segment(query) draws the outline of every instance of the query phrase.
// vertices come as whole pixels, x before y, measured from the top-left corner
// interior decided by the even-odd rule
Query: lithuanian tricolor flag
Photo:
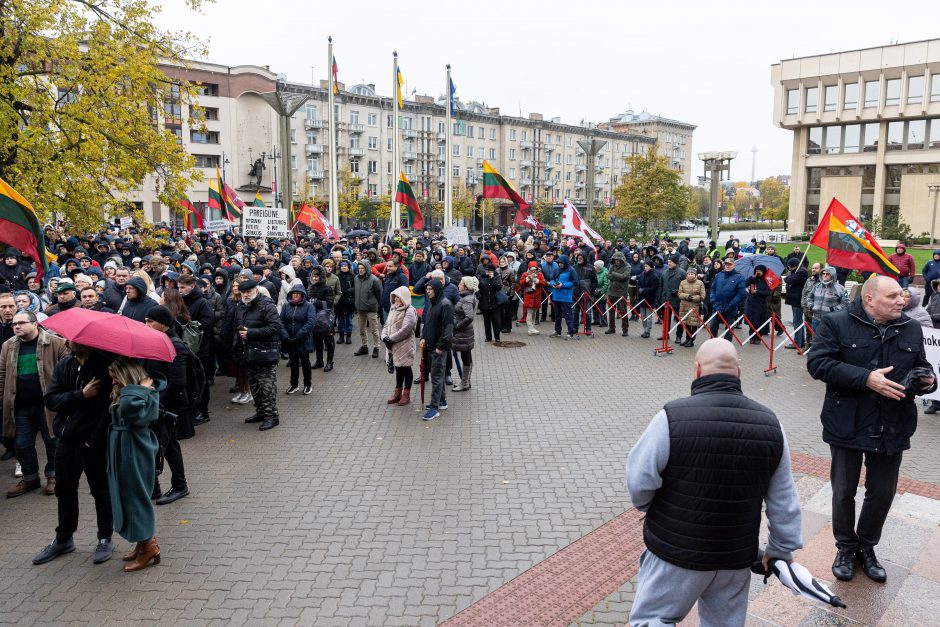
[[[406,206],[408,211],[409,223],[414,230],[424,230],[423,216],[418,202],[409,181],[404,173],[400,171],[400,176],[396,192],[395,201],[400,203]]]
[[[496,199],[505,199],[514,203],[518,209],[526,209],[530,206],[491,165],[486,161],[483,162],[483,198]]]
[[[208,195],[208,208],[217,212],[223,216],[225,213],[225,203],[223,195],[223,187],[221,175],[217,167],[217,175],[215,179],[210,179],[208,183],[209,188]]]
[[[41,280],[48,267],[49,255],[46,250],[43,231],[36,212],[30,203],[4,181],[0,178],[0,243],[17,248],[35,261],[36,267],[37,279]]]
[[[811,244],[827,250],[827,262],[834,266],[855,270],[861,272],[868,271],[897,278],[900,272],[888,259],[875,239],[852,213],[834,197],[810,241]]]

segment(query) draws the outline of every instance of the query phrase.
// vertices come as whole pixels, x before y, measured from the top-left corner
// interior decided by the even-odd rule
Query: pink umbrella
[[[172,362],[176,355],[176,351],[166,333],[160,332],[132,319],[114,314],[75,307],[53,315],[39,324],[73,342],[128,357]]]

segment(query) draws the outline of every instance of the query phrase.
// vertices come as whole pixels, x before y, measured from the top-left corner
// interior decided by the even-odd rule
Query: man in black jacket
[[[277,365],[280,354],[280,335],[281,325],[276,306],[272,300],[260,296],[257,281],[247,280],[240,283],[240,293],[243,306],[235,309],[235,351],[241,353],[247,366],[247,373],[256,413],[245,420],[246,424],[260,422],[259,430],[268,430],[279,425],[277,402],[276,377]]]
[[[447,356],[451,348],[454,320],[454,310],[450,300],[443,296],[443,285],[438,279],[432,279],[426,286],[426,295],[429,303],[425,307],[424,323],[421,343],[423,360],[430,364],[429,370],[432,389],[431,400],[422,419],[428,421],[433,420],[440,415],[439,410],[447,409],[448,405],[444,393],[444,384]]]
[[[831,448],[832,517],[833,531],[838,551],[832,570],[836,578],[846,581],[854,576],[855,561],[859,563],[867,576],[877,582],[886,582],[886,573],[874,553],[895,494],[903,451],[910,447],[910,437],[916,429],[917,413],[914,397],[934,391],[937,386],[935,374],[925,355],[921,326],[903,314],[904,300],[900,285],[889,277],[873,276],[863,285],[861,300],[852,302],[847,309],[826,315],[817,328],[807,365],[810,375],[826,383],[826,393],[821,414],[824,440]],[[864,456],[866,471],[865,498],[856,528],[855,498]]]
[[[208,374],[215,372],[215,367],[213,354],[215,312],[211,303],[202,290],[197,286],[195,277],[191,275],[182,275],[179,280],[179,292],[188,308],[191,320],[199,323],[202,334],[198,355],[204,371],[207,375],[207,382],[198,401],[194,399],[196,414],[193,424],[197,426],[210,421],[208,407],[210,396],[210,387],[208,383]]]
[[[56,414],[53,424],[53,431],[58,440],[55,459],[57,486],[58,523],[55,540],[33,558],[33,563],[38,565],[75,550],[73,535],[78,526],[79,512],[79,481],[83,471],[94,499],[97,518],[98,540],[93,557],[93,563],[101,563],[110,559],[112,552],[113,517],[107,474],[107,438],[110,421],[109,409],[112,384],[105,355],[89,347],[69,342],[70,354],[56,365],[44,397],[45,406]]]

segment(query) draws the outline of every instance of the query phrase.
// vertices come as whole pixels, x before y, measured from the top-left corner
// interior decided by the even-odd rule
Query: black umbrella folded
[[[770,559],[768,565],[769,570],[765,570],[762,563],[763,552],[759,551],[758,559],[751,567],[751,571],[756,574],[763,575],[765,584],[771,575],[776,575],[779,581],[791,590],[794,595],[803,597],[835,607],[846,608],[846,604],[826,586],[815,578],[805,567],[795,562],[788,564],[785,560],[777,559]]]

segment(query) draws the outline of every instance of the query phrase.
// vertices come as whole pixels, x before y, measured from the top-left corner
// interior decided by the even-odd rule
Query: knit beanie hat
[[[461,279],[461,281],[467,289],[469,291],[475,293],[479,290],[479,281],[476,277],[470,276],[466,276]]]

